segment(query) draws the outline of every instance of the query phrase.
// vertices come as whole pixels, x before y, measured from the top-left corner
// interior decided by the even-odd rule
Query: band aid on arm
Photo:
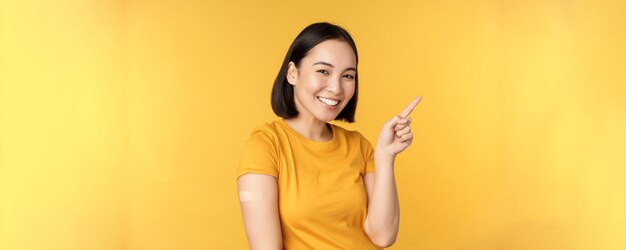
[[[262,193],[258,191],[240,191],[239,194],[239,198],[241,202],[260,201],[263,197]]]

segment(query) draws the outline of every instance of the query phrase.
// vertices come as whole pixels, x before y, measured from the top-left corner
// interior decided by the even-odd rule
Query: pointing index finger
[[[412,112],[414,108],[418,105],[422,98],[421,96],[417,96],[402,112],[400,115],[401,117],[405,118]]]

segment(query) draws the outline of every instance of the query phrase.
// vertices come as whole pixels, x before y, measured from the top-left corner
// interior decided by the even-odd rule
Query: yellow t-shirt
[[[349,131],[332,123],[333,139],[326,142],[313,141],[302,136],[280,119],[258,126],[252,133],[245,145],[239,167],[237,177],[247,173],[267,174],[276,177],[278,186],[279,207],[284,249],[381,249],[373,244],[362,229],[367,213],[367,194],[362,177],[368,172],[374,172],[374,151],[369,141],[358,132]]]

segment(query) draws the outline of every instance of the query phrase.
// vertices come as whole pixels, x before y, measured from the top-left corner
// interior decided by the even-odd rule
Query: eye
[[[327,70],[321,69],[316,71],[318,72],[325,75],[329,75],[329,72]]]
[[[355,76],[350,74],[347,74],[343,76],[343,77],[351,80],[355,78]]]

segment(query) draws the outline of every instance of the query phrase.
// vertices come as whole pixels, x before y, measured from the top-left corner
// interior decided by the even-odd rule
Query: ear
[[[298,75],[298,70],[294,62],[289,62],[288,66],[287,73],[286,77],[289,84],[294,85],[296,84],[296,80]]]

